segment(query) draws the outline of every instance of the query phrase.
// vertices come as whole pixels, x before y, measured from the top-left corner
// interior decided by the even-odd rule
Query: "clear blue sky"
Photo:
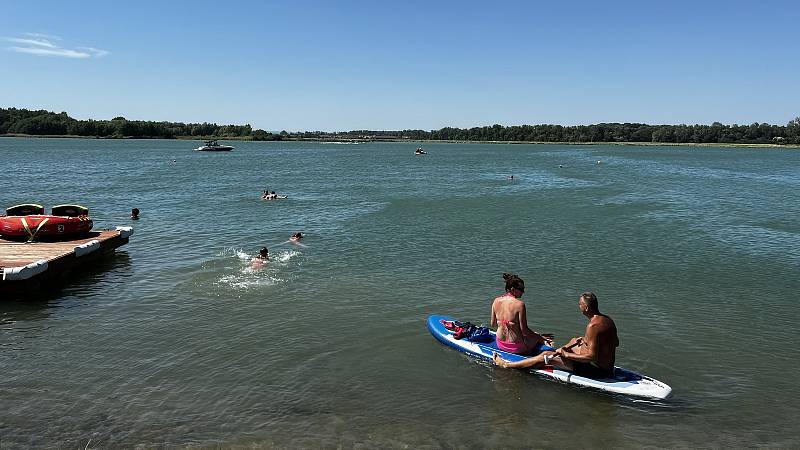
[[[66,111],[75,118],[109,119],[120,114],[130,119],[249,124],[268,130],[437,129],[446,126],[461,127],[550,123],[570,125],[604,122],[689,123],[741,123],[764,122],[784,124],[800,113],[800,1],[545,2],[536,0],[500,2],[442,1],[275,2],[201,1],[13,1],[3,2],[0,35],[0,106]]]

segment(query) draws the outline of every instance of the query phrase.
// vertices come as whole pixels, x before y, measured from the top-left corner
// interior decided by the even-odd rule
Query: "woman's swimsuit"
[[[501,341],[498,336],[496,339],[497,346],[500,350],[511,353],[523,353],[526,349],[524,342],[525,341],[517,342]],[[508,324],[513,324],[513,321],[503,320],[498,320],[498,325],[504,326],[508,329]]]
[[[523,342],[516,343],[514,342],[508,342],[502,341],[498,339],[496,342],[498,349],[506,352],[519,354],[523,353],[526,349],[526,347]]]
[[[523,342],[515,342],[503,341],[496,337],[496,344],[499,350],[511,353],[520,354],[536,355],[544,351],[555,351],[555,348],[552,347],[540,342],[531,350],[526,352],[527,349]],[[498,320],[498,325],[502,325],[507,327],[509,323],[513,323],[513,321],[502,320]]]

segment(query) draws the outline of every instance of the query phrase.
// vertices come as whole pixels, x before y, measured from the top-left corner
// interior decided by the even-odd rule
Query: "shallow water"
[[[800,389],[796,386],[795,294],[800,288],[800,151],[777,149],[448,144],[424,144],[429,155],[413,156],[417,143],[349,144],[235,142],[232,153],[197,153],[193,142],[150,140],[0,139],[0,166],[4,183],[0,206],[26,202],[88,205],[98,229],[134,224],[132,242],[59,291],[34,301],[2,300],[0,320],[0,447],[6,447],[231,446],[509,447],[658,446],[800,446],[794,424],[800,415]],[[575,300],[584,289],[597,292],[602,310],[616,319],[620,334],[618,364],[671,384],[675,396],[663,402],[642,401],[551,383],[518,371],[499,370],[442,346],[426,332],[425,317],[438,312],[479,323],[488,319],[491,299],[502,291],[502,271],[518,272],[525,280],[529,319],[535,329],[552,332],[563,342],[586,327]],[[274,260],[261,269],[250,266],[250,258],[265,244]],[[290,196],[286,201],[260,201],[265,188]],[[308,234],[302,247],[285,242],[295,230]],[[132,206],[142,210],[139,222],[127,219]]]

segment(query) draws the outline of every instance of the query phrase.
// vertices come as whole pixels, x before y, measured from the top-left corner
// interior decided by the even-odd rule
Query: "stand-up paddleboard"
[[[543,377],[581,386],[593,388],[634,397],[640,397],[658,399],[665,399],[671,394],[672,390],[669,386],[659,381],[631,371],[615,366],[614,378],[597,379],[576,375],[571,372],[559,369],[552,366],[546,366],[530,371],[535,374]],[[503,351],[498,349],[495,341],[488,343],[471,342],[465,339],[454,339],[453,332],[445,328],[443,321],[454,321],[449,316],[433,315],[428,318],[427,325],[432,335],[441,342],[471,356],[491,360],[495,352],[508,361],[520,361],[533,355],[524,356]]]

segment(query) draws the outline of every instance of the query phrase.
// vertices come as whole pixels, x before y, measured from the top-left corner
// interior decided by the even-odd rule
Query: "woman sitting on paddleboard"
[[[505,285],[505,294],[495,299],[492,305],[491,322],[491,327],[497,327],[496,340],[497,346],[500,350],[512,353],[521,354],[535,353],[535,351],[540,345],[544,345],[553,339],[551,335],[543,336],[528,328],[525,303],[519,298],[523,295],[525,289],[523,280],[518,275],[504,273]]]

